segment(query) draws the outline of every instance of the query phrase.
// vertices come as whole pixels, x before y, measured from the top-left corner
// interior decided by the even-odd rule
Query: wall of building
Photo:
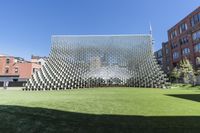
[[[170,73],[171,70],[178,65],[181,60],[186,57],[186,58],[190,60],[196,70],[199,66],[196,61],[196,57],[200,57],[200,8],[199,6],[198,8],[188,15],[174,26],[168,30],[168,42],[163,43],[162,45],[163,65],[163,69],[166,73]],[[196,32],[199,31],[198,38],[199,36],[199,39],[194,40],[194,33]],[[194,24],[194,19],[195,17],[196,24]],[[199,51],[195,50],[198,46],[198,50]]]
[[[29,62],[24,62],[22,63],[18,63],[14,66],[17,67],[18,67],[18,72],[20,80],[21,79],[29,79],[33,73],[41,68],[41,65]]]
[[[163,60],[163,66],[162,66],[165,73],[169,74],[170,68],[171,64],[170,66],[171,59],[170,50],[168,42],[163,42],[162,44],[162,48],[163,58],[162,56]]]
[[[6,79],[10,81],[16,79],[17,76],[18,77],[18,81],[24,81],[30,78],[31,78],[32,74],[37,71],[42,67],[42,65],[38,63],[34,63],[26,61],[25,61],[20,58],[20,60],[19,60],[12,56],[0,56],[0,76],[4,77],[2,78],[0,78],[0,81],[6,80]],[[8,61],[9,59],[9,63]],[[13,78],[14,76],[15,78]]]
[[[34,63],[41,65],[44,65],[46,61],[45,59],[41,58],[39,59],[31,59],[31,62]]]
[[[10,56],[0,56],[0,75],[16,75],[14,74],[13,73],[13,65],[15,64],[15,60],[14,57]]]
[[[171,71],[180,61],[181,60],[186,57],[186,58],[190,60],[190,61],[194,66],[195,68],[196,64],[196,57],[198,57],[200,56],[199,52],[195,52],[195,45],[199,43],[200,43],[200,40],[193,40],[193,33],[199,30],[200,30],[200,7],[198,8],[187,16],[182,20],[170,29],[168,31],[168,39],[169,41],[168,46],[171,52],[171,54],[170,59],[171,57],[170,66]],[[194,15],[198,15],[199,22],[197,23],[193,26],[192,24],[192,20],[194,16]],[[178,56],[178,57],[176,56],[177,54]],[[185,26],[185,31],[184,29]],[[182,27],[184,28],[181,28]]]

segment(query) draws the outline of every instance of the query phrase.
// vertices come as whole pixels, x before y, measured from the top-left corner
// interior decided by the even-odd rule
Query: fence
[[[27,81],[16,81],[18,82],[14,81],[10,81],[8,85],[8,87],[23,87],[26,82]],[[3,87],[4,83],[5,82],[0,82],[0,87]]]

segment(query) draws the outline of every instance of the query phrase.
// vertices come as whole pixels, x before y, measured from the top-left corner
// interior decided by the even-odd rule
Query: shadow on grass
[[[165,94],[168,96],[177,97],[175,98],[180,98],[188,100],[197,101],[195,102],[200,102],[200,94]]]
[[[0,105],[0,132],[5,133],[134,133],[167,133],[189,133],[193,132],[199,133],[200,129],[200,117],[184,116],[151,116],[147,117],[143,116],[136,116],[114,115],[101,115],[78,113],[61,111],[49,109],[28,107],[14,106]]]

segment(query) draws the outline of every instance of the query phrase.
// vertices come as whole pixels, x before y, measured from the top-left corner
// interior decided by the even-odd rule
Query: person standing
[[[4,81],[4,89],[8,89],[7,88],[9,84],[9,81]]]

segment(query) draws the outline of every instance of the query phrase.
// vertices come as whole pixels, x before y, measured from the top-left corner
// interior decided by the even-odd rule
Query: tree
[[[196,69],[195,74],[196,76],[200,76],[200,69],[198,67],[197,70]]]
[[[175,67],[170,74],[170,77],[175,79],[176,81],[176,83],[178,83],[178,79],[179,79],[181,74],[179,69],[176,68],[178,67]]]
[[[180,61],[180,69],[181,75],[183,78],[184,83],[192,83],[190,82],[194,83],[195,81],[195,77],[193,68],[191,64],[187,58],[184,58],[184,59]]]
[[[196,60],[196,72],[195,70],[196,82],[198,80],[199,83],[200,75],[200,57],[197,57]]]
[[[195,73],[196,76],[200,76],[200,67],[199,69],[200,61],[200,57],[197,57],[196,60],[197,69]]]

